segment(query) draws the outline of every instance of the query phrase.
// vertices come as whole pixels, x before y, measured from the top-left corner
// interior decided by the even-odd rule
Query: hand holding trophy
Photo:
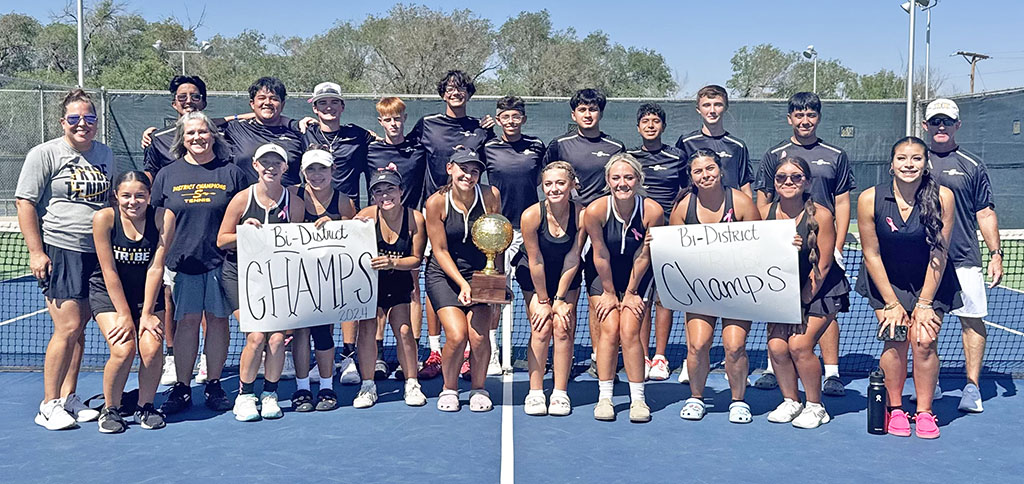
[[[486,264],[483,270],[474,272],[470,283],[473,303],[510,304],[506,289],[506,276],[495,268],[495,258],[498,253],[502,253],[507,250],[513,238],[513,229],[509,219],[499,214],[488,214],[479,218],[473,225],[471,230],[473,243],[486,255]]]

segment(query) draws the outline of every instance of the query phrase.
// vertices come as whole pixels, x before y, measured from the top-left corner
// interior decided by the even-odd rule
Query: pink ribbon
[[[892,218],[887,216],[886,221],[890,228],[892,232],[897,232],[898,230],[897,226],[895,225],[893,220]]]

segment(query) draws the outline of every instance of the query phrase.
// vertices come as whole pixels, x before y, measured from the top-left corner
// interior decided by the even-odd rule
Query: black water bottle
[[[869,376],[869,382],[867,390],[867,429],[869,434],[887,434],[887,426],[886,403],[887,405],[886,390],[884,384],[884,373],[882,369],[876,368]]]

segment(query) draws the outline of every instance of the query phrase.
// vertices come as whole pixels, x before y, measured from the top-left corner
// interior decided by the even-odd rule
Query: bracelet
[[[933,301],[933,299],[923,298],[919,298],[918,301],[918,303],[925,301],[925,303],[930,305]]]
[[[544,305],[550,304],[551,300],[549,299],[544,299],[542,300],[538,300],[538,303]]]
[[[627,289],[627,293],[634,295],[639,295],[639,294],[638,290],[634,289]]]
[[[915,305],[916,308],[923,309],[933,309],[932,305],[931,304],[927,304],[917,303]]]
[[[1001,257],[1005,256],[1002,249],[996,249],[994,250],[990,250],[989,253],[990,256],[998,255]]]
[[[887,304],[883,307],[883,311],[894,309],[900,305],[899,301],[898,301],[891,303]]]
[[[559,301],[566,302],[566,298],[565,297],[556,295],[553,298],[554,301]]]

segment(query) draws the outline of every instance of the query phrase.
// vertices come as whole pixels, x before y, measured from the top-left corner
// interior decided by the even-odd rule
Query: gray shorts
[[[181,320],[187,314],[205,313],[218,317],[227,318],[231,312],[228,307],[221,283],[221,268],[217,267],[205,273],[195,275],[178,272],[173,273],[172,296],[174,304],[174,320]]]

